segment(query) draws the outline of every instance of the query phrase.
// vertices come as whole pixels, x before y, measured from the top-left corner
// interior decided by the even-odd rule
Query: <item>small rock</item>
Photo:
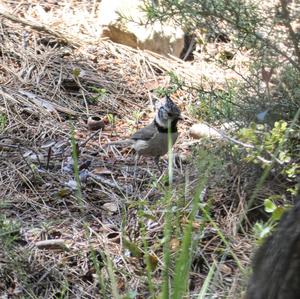
[[[65,183],[65,186],[71,189],[72,190],[76,190],[78,189],[78,185],[76,181],[72,179],[69,180],[69,181]]]
[[[23,155],[24,159],[25,158],[32,163],[37,162],[45,161],[44,160],[44,156],[42,154],[34,152],[30,150],[26,152]]]
[[[199,139],[204,137],[213,138],[222,138],[222,136],[218,131],[211,127],[206,124],[202,123],[197,123],[199,124],[194,124],[190,129],[190,136],[196,139]]]
[[[106,210],[110,212],[114,213],[118,211],[118,208],[116,204],[112,202],[110,202],[103,204],[103,206],[102,207]]]

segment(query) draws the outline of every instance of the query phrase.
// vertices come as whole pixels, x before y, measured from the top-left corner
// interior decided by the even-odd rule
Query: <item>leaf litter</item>
[[[0,135],[0,180],[1,212],[8,220],[20,222],[19,237],[12,252],[8,252],[5,244],[0,245],[0,293],[10,295],[30,294],[42,298],[57,298],[65,285],[71,298],[91,298],[110,297],[109,287],[104,295],[99,290],[99,274],[109,286],[109,277],[103,266],[107,257],[112,261],[120,294],[136,290],[141,298],[147,298],[148,291],[145,282],[145,270],[141,223],[145,218],[146,234],[154,280],[161,285],[159,272],[162,268],[162,239],[164,207],[161,201],[164,188],[163,178],[151,159],[144,159],[139,163],[136,177],[134,177],[134,154],[127,149],[105,148],[106,142],[125,138],[136,129],[150,122],[153,115],[153,88],[168,86],[169,81],[168,72],[176,71],[191,85],[208,77],[204,67],[200,68],[173,58],[166,58],[154,53],[134,49],[103,40],[91,43],[88,35],[80,34],[76,36],[62,31],[60,23],[48,16],[49,27],[40,25],[39,14],[47,15],[47,7],[52,11],[59,10],[60,5],[53,1],[25,2],[15,7],[15,15],[20,15],[37,26],[23,23],[0,14],[1,63],[0,68],[0,113],[5,115],[7,121]],[[195,294],[199,291],[208,271],[205,260],[213,261],[222,241],[209,225],[204,231],[203,247],[196,250],[191,275],[190,291]],[[189,138],[187,132],[194,119],[188,114],[187,106],[192,95],[187,87],[173,95],[188,119],[180,127],[181,134],[175,149],[176,153],[191,152],[186,142]],[[220,299],[225,289],[235,288],[239,281],[234,281],[236,270],[230,261],[222,261],[217,290]],[[188,174],[190,195],[197,185],[200,175],[189,161],[183,167],[174,169],[176,184],[179,191]],[[79,201],[76,194],[77,184],[73,169],[74,163],[70,141],[73,132],[77,146],[78,166],[83,201]],[[250,248],[249,239],[236,235],[235,251],[247,265]],[[233,221],[237,212],[229,206],[225,216],[220,214],[217,222],[224,224],[224,231],[230,235]],[[106,119],[104,129],[95,133],[88,130],[86,123],[90,115]],[[213,78],[207,85],[219,88],[227,81],[223,78]],[[125,118],[132,119],[132,111],[143,111],[141,119],[130,124]],[[215,201],[222,205],[223,189],[215,193]],[[176,254],[180,241],[174,237],[171,246]],[[10,259],[21,261],[22,266],[11,267]],[[188,199],[182,213],[187,214],[190,208]],[[7,8],[16,6],[13,1],[6,1]],[[195,221],[195,231],[202,223]],[[112,114],[115,121],[106,121]],[[144,216],[139,215],[140,208]]]

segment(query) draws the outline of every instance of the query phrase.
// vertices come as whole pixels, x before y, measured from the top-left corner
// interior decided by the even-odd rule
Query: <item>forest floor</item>
[[[158,291],[162,282],[164,219],[167,207],[164,199],[167,189],[167,157],[163,159],[163,174],[159,171],[151,158],[141,160],[134,175],[134,154],[129,150],[103,146],[108,142],[128,137],[132,132],[150,122],[153,117],[152,103],[157,98],[153,90],[173,85],[171,74],[177,74],[184,82],[184,86],[173,93],[172,97],[182,111],[185,120],[179,124],[180,136],[174,148],[175,155],[182,158],[175,164],[172,194],[174,202],[175,230],[170,239],[171,255],[174,259],[182,241],[182,231],[188,219],[193,199],[205,176],[206,182],[201,194],[201,200],[210,206],[210,222],[199,213],[193,223],[194,244],[188,290],[191,298],[198,295],[213,264],[217,266],[205,298],[238,298],[246,283],[248,267],[253,246],[250,230],[254,220],[245,216],[244,211],[257,174],[245,164],[232,161],[228,141],[207,139],[193,140],[188,133],[191,125],[199,121],[194,109],[199,103],[193,86],[198,83],[204,91],[225,90],[229,81],[238,80],[237,74],[215,62],[201,59],[201,54],[194,62],[186,62],[116,44],[98,37],[98,20],[89,1],[72,4],[49,1],[2,1],[0,8],[1,63],[0,68],[0,185],[0,238],[0,298],[111,298],[114,287],[123,298],[149,298],[149,293],[144,258],[145,240],[153,268],[151,275],[153,284]],[[87,128],[87,118],[97,116],[103,120],[104,130],[93,132]],[[247,59],[246,55],[233,58],[232,64],[243,66]],[[74,152],[78,155],[79,176],[73,172]],[[81,181],[81,189],[76,188],[78,176]],[[243,218],[243,230],[239,229]]]

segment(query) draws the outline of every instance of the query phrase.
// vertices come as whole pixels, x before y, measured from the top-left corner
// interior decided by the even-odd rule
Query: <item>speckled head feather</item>
[[[155,119],[156,123],[163,128],[168,128],[168,121],[176,125],[177,121],[181,118],[181,113],[179,109],[175,103],[174,103],[168,95],[160,105],[156,114]]]

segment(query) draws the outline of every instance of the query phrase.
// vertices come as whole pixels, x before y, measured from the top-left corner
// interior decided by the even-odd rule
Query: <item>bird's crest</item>
[[[175,103],[173,102],[169,96],[166,96],[164,100],[160,102],[156,105],[157,111],[155,121],[162,127],[167,128],[168,126],[168,121],[174,122],[175,120],[177,124],[177,120],[181,118],[181,113],[179,109]]]

